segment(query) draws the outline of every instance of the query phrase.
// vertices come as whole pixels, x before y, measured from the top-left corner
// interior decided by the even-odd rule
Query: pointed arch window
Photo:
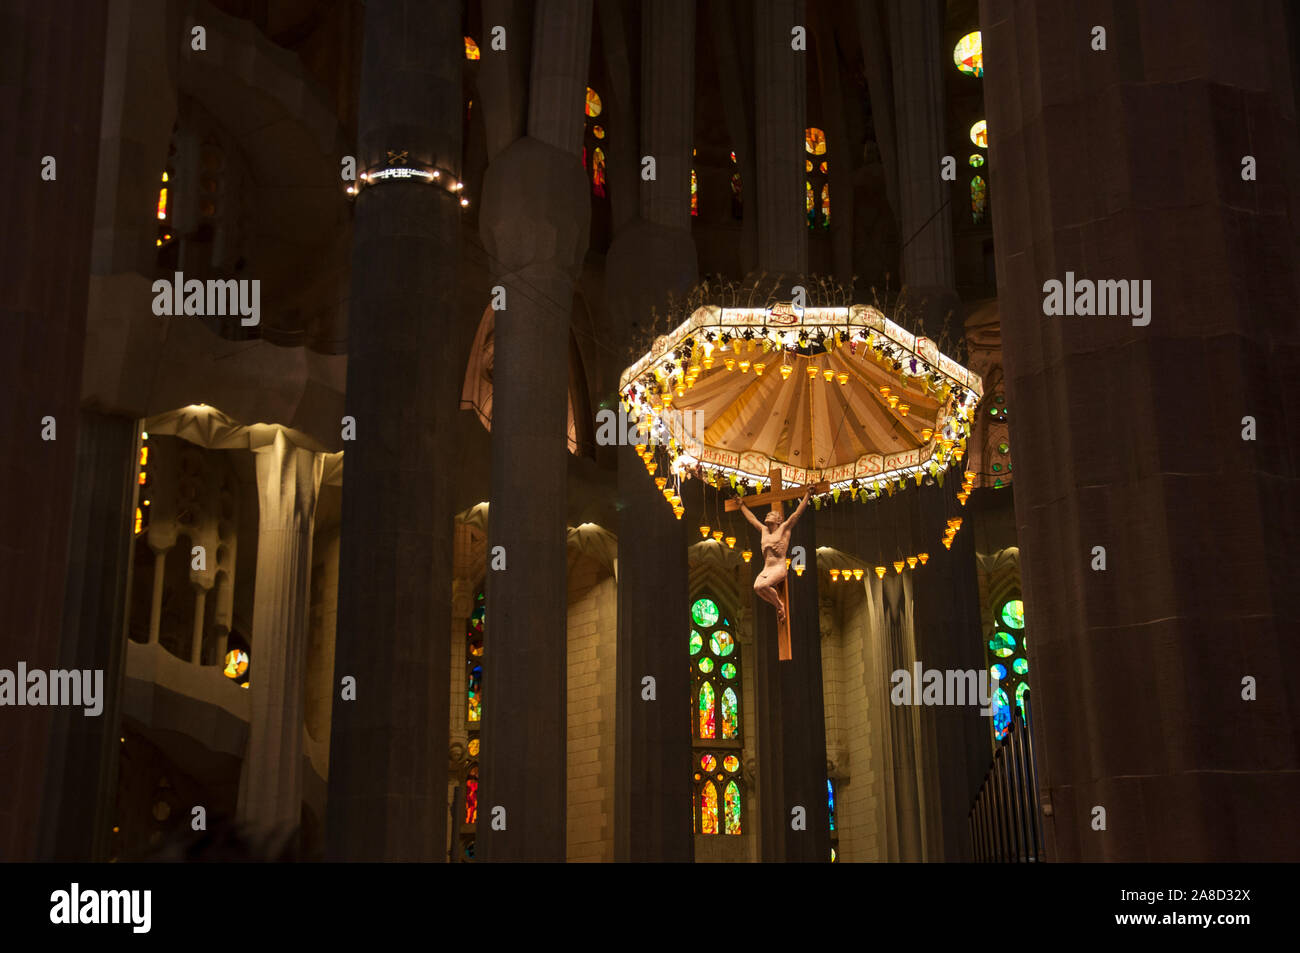
[[[744,830],[743,812],[746,797],[741,769],[743,736],[740,649],[728,617],[712,597],[700,594],[691,605],[689,656],[693,677],[692,718],[693,748],[693,806],[694,830],[700,834],[740,835]]]
[[[807,175],[805,186],[805,201],[807,221],[810,228],[829,228],[830,220],[830,203],[828,173],[828,147],[824,131],[816,127],[809,127],[805,132],[805,171]]]

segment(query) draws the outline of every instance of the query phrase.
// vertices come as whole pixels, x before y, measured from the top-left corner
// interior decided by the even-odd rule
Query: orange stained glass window
[[[701,834],[718,834],[718,798],[716,786],[711,780],[703,785],[700,796],[701,806]]]

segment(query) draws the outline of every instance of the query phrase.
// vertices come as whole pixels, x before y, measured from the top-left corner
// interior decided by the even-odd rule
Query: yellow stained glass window
[[[987,125],[986,121],[981,119],[972,125],[970,129],[970,138],[973,143],[981,148],[987,148],[988,144],[987,133]]]
[[[827,150],[826,141],[824,131],[816,127],[810,127],[806,129],[805,138],[805,143],[806,151],[813,155],[824,155]]]
[[[585,111],[587,116],[591,117],[595,117],[600,115],[602,111],[602,101],[598,94],[591,88],[587,86],[586,93],[586,100]]]
[[[469,36],[464,36],[465,56],[467,60],[480,60],[480,50],[473,38]]]
[[[982,40],[980,31],[975,31],[964,36],[959,40],[954,48],[953,56],[954,62],[960,71],[971,76],[982,77],[983,73],[982,56]]]

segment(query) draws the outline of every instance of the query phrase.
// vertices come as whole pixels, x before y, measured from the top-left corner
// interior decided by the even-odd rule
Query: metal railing
[[[1025,720],[1020,718],[1014,708],[1007,735],[999,742],[989,770],[974,800],[968,816],[974,859],[978,862],[1039,862],[1045,859],[1038,794],[1038,782],[1034,754],[1029,697],[1025,694]]]

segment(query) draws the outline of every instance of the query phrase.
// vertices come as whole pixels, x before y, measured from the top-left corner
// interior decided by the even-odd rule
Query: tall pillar
[[[754,9],[754,26],[756,182],[759,268],[771,274],[801,275],[807,270],[807,231],[804,210],[804,142],[808,53],[792,49],[792,32],[796,26],[808,29],[804,0],[770,0]]]
[[[326,853],[333,860],[429,861],[445,858],[449,657],[445,645],[449,616],[452,517],[448,495],[456,464],[450,440],[462,359],[443,343],[459,312],[457,289],[460,205],[453,193],[412,179],[388,179],[359,192],[354,220],[346,409],[356,422],[356,440],[347,444],[340,533],[339,596],[335,654]],[[384,166],[388,151],[408,153],[410,161],[459,171],[461,154],[463,52],[460,4],[451,0],[372,0],[366,4],[357,156],[359,168]],[[343,677],[355,679],[355,701],[338,695]]]
[[[632,446],[618,447],[619,521],[619,579],[617,665],[615,855],[621,861],[688,862],[694,857],[691,818],[691,732],[686,714],[691,692],[684,638],[673,638],[688,616],[688,553],[683,522],[676,520]],[[697,256],[691,233],[689,180],[694,119],[694,0],[671,0],[642,7],[641,153],[657,158],[657,180],[640,184],[641,217],[619,231],[606,257],[608,298],[627,354],[638,339],[634,326],[649,327],[653,307],[665,308],[669,294],[683,295],[697,279]],[[655,699],[644,698],[644,678],[655,679]],[[609,368],[615,380],[624,367]]]
[[[541,0],[535,11],[528,133],[498,153],[487,169],[479,227],[494,266],[493,282],[506,290],[505,308],[496,313],[488,553],[502,554],[506,568],[489,570],[487,585],[488,616],[484,638],[485,708],[481,738],[479,816],[476,857],[486,860],[565,860],[567,613],[566,507],[568,339],[574,287],[588,244],[590,209],[587,178],[580,162],[591,26],[591,4]]]
[[[103,860],[112,823],[118,760],[118,711],[125,645],[126,591],[132,541],[135,462],[138,457],[137,423],[132,418],[82,411],[78,430],[73,520],[69,538],[69,568],[65,587],[64,612],[57,667],[66,670],[90,670],[102,673],[99,715],[87,718],[83,708],[52,708],[45,803],[40,826],[42,859],[57,861]]]
[[[23,132],[2,137],[0,169],[8,186],[3,199],[4,235],[0,242],[0,286],[7,290],[0,311],[9,345],[0,349],[0,392],[5,410],[0,419],[0,491],[9,502],[0,549],[0,619],[0,666],[11,668],[23,660],[31,670],[55,667],[60,637],[73,500],[78,421],[103,80],[106,4],[85,5],[68,0],[30,0],[6,4],[3,18],[10,44],[24,53],[0,82],[0,112],[6,116],[6,127]],[[6,778],[0,786],[0,860],[31,860],[38,853],[38,821],[43,807],[51,709],[45,705],[5,709],[0,755]],[[45,417],[55,418],[56,440],[42,440]],[[54,169],[57,178],[43,179],[42,169]]]
[[[830,862],[830,849],[826,749],[814,509],[809,505],[794,528],[789,546],[805,548],[807,565],[803,574],[788,573],[792,659],[778,660],[775,609],[755,597],[755,640],[758,653],[758,757],[761,859],[770,862]],[[755,579],[763,567],[759,553],[750,564]]]
[[[276,428],[272,443],[255,449],[260,509],[250,657],[251,712],[248,748],[240,783],[238,814],[242,822],[264,829],[295,829],[301,817],[305,671],[309,621],[311,554],[315,507],[323,466],[323,456],[289,443],[282,429]]]
[[[1027,625],[1032,631],[1033,716],[1048,859],[1066,861],[1280,861],[1300,858],[1300,716],[1293,691],[1300,664],[1293,599],[1300,587],[1296,381],[1300,378],[1299,257],[1300,149],[1285,5],[1275,0],[1230,6],[1199,0],[1179,4],[1083,2],[1051,14],[1029,1],[983,0],[981,9],[1006,390],[1015,458],[1015,501]],[[1146,316],[1048,316],[1043,283],[1079,281],[1150,282]],[[1094,25],[1106,27],[1107,51],[1092,50]],[[1092,826],[1097,806],[1106,808],[1106,830]],[[1255,178],[1242,177],[1246,156],[1254,159]]]

